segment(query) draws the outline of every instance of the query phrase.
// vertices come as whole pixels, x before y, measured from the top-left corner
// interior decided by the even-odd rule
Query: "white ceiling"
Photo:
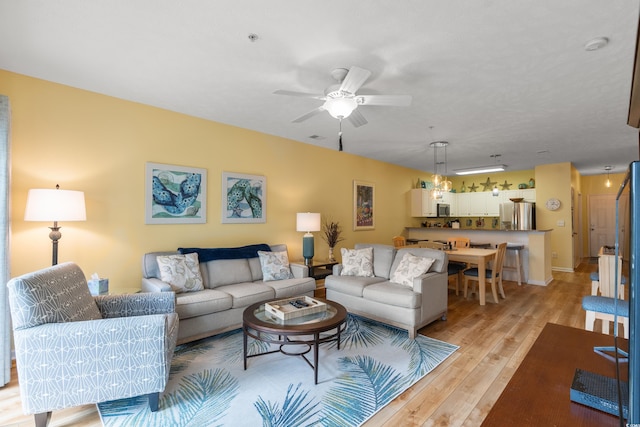
[[[290,121],[319,106],[323,101],[272,94],[277,89],[319,93],[335,82],[329,73],[336,67],[360,66],[373,72],[358,94],[412,94],[411,107],[358,107],[369,123],[357,128],[343,122],[343,139],[346,152],[426,171],[433,171],[433,140],[448,140],[447,170],[495,163],[493,153],[511,170],[533,169],[536,164],[572,162],[583,175],[603,173],[605,165],[613,165],[613,172],[622,172],[631,160],[638,159],[638,130],[627,125],[640,0],[322,0],[138,0],[134,1],[38,0],[0,0],[0,68],[34,77],[337,150],[338,121],[325,112],[299,124]],[[584,44],[595,37],[609,37],[610,43],[599,51],[585,51]],[[248,38],[252,32],[260,37],[253,43]]]

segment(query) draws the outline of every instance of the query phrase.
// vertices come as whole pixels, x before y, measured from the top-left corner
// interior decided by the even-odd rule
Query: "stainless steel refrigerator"
[[[499,208],[500,220],[500,229],[505,230],[512,230],[513,217],[514,207],[514,202],[506,202],[500,204]]]
[[[521,202],[513,203],[513,210],[512,229],[517,230],[536,230],[536,220],[535,203],[531,202],[525,202]]]

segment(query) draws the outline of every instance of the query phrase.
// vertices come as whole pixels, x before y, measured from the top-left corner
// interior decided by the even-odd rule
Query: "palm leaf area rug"
[[[319,350],[319,370],[318,385],[314,384],[314,372],[302,357],[275,353],[248,359],[247,371],[243,369],[243,335],[241,329],[177,347],[173,359],[169,381],[160,399],[159,412],[149,412],[147,397],[130,398],[97,404],[104,426],[202,427],[207,426],[282,426],[359,426],[456,351],[458,346],[419,335],[415,340],[409,340],[407,332],[357,316],[349,314],[339,350],[335,342],[321,344]],[[269,350],[272,345],[249,338],[249,355]],[[313,361],[312,351],[307,356]]]

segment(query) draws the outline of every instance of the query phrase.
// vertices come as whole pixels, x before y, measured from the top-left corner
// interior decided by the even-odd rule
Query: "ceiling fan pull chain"
[[[340,119],[339,122],[339,150],[340,152],[343,151],[342,138],[342,119]]]

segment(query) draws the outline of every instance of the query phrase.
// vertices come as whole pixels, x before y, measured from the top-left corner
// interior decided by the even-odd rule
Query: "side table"
[[[295,262],[296,264],[305,265],[309,268],[309,277],[313,277],[316,281],[316,291],[314,296],[322,298],[325,298],[324,278],[332,274],[332,270],[333,266],[338,264],[338,261],[320,260],[315,260],[314,258],[310,264],[305,264],[304,260]]]
[[[323,280],[327,276],[332,274],[333,266],[338,264],[338,261],[320,260],[312,260],[312,263],[308,265],[309,269],[309,276],[317,280]]]

